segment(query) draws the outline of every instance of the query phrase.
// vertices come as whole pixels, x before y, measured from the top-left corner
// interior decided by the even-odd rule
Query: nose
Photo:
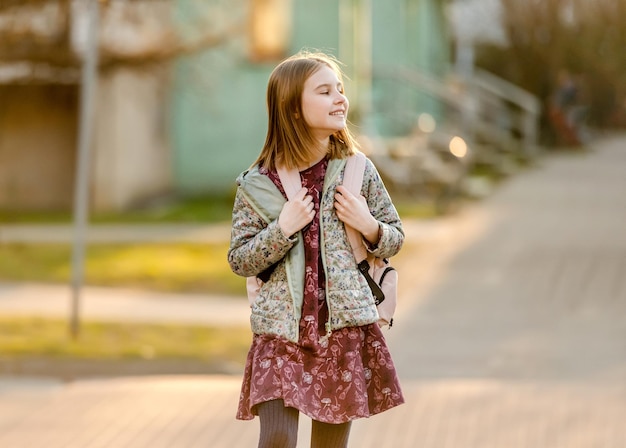
[[[348,102],[347,97],[343,94],[339,92],[338,93],[336,100],[335,98],[335,103],[339,105],[339,104],[343,104]]]

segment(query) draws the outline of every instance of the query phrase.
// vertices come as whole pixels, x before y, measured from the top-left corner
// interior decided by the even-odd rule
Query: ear
[[[298,113],[297,110],[294,114],[294,118],[297,119],[301,118],[300,117],[299,111]]]

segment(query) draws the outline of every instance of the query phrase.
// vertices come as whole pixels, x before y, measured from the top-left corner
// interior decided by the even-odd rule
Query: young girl
[[[360,198],[356,197],[341,185],[346,159],[357,151],[356,144],[347,127],[348,101],[344,94],[341,69],[332,57],[318,53],[299,53],[277,65],[270,77],[267,90],[269,122],[266,142],[255,164],[237,178],[238,187],[233,210],[232,231],[228,259],[233,272],[242,276],[256,276],[265,281],[251,307],[252,345],[248,355],[237,415],[237,419],[248,420],[258,415],[260,419],[260,447],[296,447],[299,412],[313,419],[311,447],[346,447],[352,420],[380,413],[404,402],[393,363],[380,328],[374,299],[365,279],[358,270],[344,227],[344,223],[361,232],[369,250],[379,257],[391,257],[400,251],[404,237],[399,217],[374,165],[367,159]],[[300,171],[302,187],[294,198],[287,200],[277,172],[277,166]]]

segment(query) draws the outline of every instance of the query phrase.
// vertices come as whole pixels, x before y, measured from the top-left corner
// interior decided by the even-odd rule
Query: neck
[[[311,150],[310,155],[306,163],[298,167],[299,171],[307,169],[321,161],[328,154],[329,146],[329,142],[328,137],[325,141],[321,141],[320,144]]]
[[[319,156],[309,160],[306,164],[303,165],[298,167],[298,171],[303,171],[313,166],[322,160],[326,155],[327,154],[323,154]]]

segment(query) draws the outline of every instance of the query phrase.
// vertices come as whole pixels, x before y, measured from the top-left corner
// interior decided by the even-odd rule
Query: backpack
[[[388,259],[376,257],[367,250],[361,234],[353,228],[346,225],[346,232],[354,254],[359,270],[366,280],[371,289],[376,303],[379,316],[379,326],[387,325],[390,329],[393,324],[393,318],[397,304],[398,276],[397,272]],[[349,158],[345,169],[343,183],[350,192],[358,197],[360,194],[366,161],[364,153],[359,153]]]
[[[397,290],[398,278],[397,271],[391,265],[388,259],[375,257],[367,251],[362,236],[353,228],[346,225],[345,229],[359,270],[366,280],[373,294],[380,319],[378,323],[382,326],[387,325],[390,329],[393,324],[393,317],[397,302]],[[348,159],[345,167],[343,184],[357,197],[360,193],[366,160],[365,155],[360,152]],[[290,200],[301,188],[299,173],[295,170],[278,169],[278,173],[287,196]],[[247,277],[247,296],[251,306],[256,298],[264,280],[257,276]]]

